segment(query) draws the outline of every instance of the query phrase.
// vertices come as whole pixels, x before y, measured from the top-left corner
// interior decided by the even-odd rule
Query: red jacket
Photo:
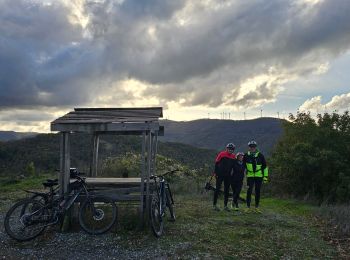
[[[235,158],[236,158],[235,154],[232,154],[226,151],[223,151],[219,153],[215,161],[215,174],[218,176],[230,176],[234,163]]]

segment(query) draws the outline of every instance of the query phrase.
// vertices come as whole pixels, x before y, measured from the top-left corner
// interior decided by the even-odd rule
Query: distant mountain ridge
[[[0,141],[8,141],[17,140],[30,137],[33,137],[37,135],[37,133],[31,132],[24,132],[6,131],[0,131]]]
[[[250,120],[229,120],[207,119],[202,119],[190,121],[182,121],[182,122],[166,120],[162,120],[161,123],[165,128],[165,136],[160,139],[166,141],[183,143],[198,147],[219,150],[223,149],[227,143],[232,142],[237,146],[236,151],[246,151],[248,141],[252,140],[256,140],[259,146],[264,153],[269,154],[278,140],[282,133],[282,124],[283,120],[267,117]]]
[[[269,154],[278,140],[282,133],[282,124],[283,120],[265,117],[267,118],[261,118],[249,120],[229,120],[207,119],[201,119],[190,121],[181,121],[161,120],[159,123],[165,127],[165,136],[160,138],[162,141],[188,144],[197,147],[218,150],[223,149],[227,143],[232,142],[237,146],[236,151],[246,151],[247,147],[247,142],[250,140],[256,140],[259,146],[264,153]],[[25,133],[10,131],[0,131],[0,141],[10,141],[17,140],[29,137],[33,137],[37,135],[37,133]]]

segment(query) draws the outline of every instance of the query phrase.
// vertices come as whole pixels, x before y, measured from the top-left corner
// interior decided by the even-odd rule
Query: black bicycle
[[[117,207],[113,201],[107,197],[94,194],[88,191],[85,179],[79,176],[77,172],[71,172],[70,177],[75,180],[69,186],[70,190],[68,195],[58,196],[53,186],[57,185],[57,180],[49,180],[43,185],[50,188],[50,192],[34,194],[32,198],[22,200],[13,205],[6,214],[4,224],[5,230],[10,237],[18,241],[27,241],[33,239],[38,236],[48,227],[61,222],[66,213],[79,198],[84,198],[80,206],[79,215],[79,224],[87,233],[94,234],[101,234],[110,230],[116,221],[117,217]]]
[[[150,214],[151,227],[153,232],[156,237],[160,237],[162,235],[164,227],[164,219],[166,212],[166,208],[170,209],[169,210],[171,222],[176,220],[173,204],[174,206],[174,202],[172,194],[169,183],[164,179],[164,176],[171,174],[179,170],[177,169],[165,173],[159,176],[153,174],[150,178],[154,181],[153,192],[151,197]]]

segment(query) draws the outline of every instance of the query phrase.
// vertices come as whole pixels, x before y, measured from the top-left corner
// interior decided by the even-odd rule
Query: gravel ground
[[[57,228],[51,228],[46,230],[43,235],[31,241],[19,243],[13,240],[5,233],[3,225],[4,218],[6,211],[13,203],[9,200],[1,200],[0,205],[0,259],[160,259],[177,258],[177,252],[180,252],[191,246],[186,243],[182,243],[172,246],[166,250],[160,246],[156,239],[150,234],[144,234],[143,241],[155,240],[151,247],[141,247],[133,246],[132,242],[125,241],[127,238],[119,236],[115,233],[109,233],[97,236],[93,236],[81,231],[67,233],[57,232]]]

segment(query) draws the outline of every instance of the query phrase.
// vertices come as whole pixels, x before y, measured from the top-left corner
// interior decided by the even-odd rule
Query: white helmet
[[[243,152],[240,152],[236,153],[236,155],[237,159],[239,155],[240,157],[240,155],[243,156],[244,156],[244,153]]]
[[[227,149],[234,150],[236,146],[232,143],[228,143],[226,146]]]
[[[248,142],[248,146],[254,146],[252,147],[256,146],[255,147],[257,146],[257,142],[253,140]]]

